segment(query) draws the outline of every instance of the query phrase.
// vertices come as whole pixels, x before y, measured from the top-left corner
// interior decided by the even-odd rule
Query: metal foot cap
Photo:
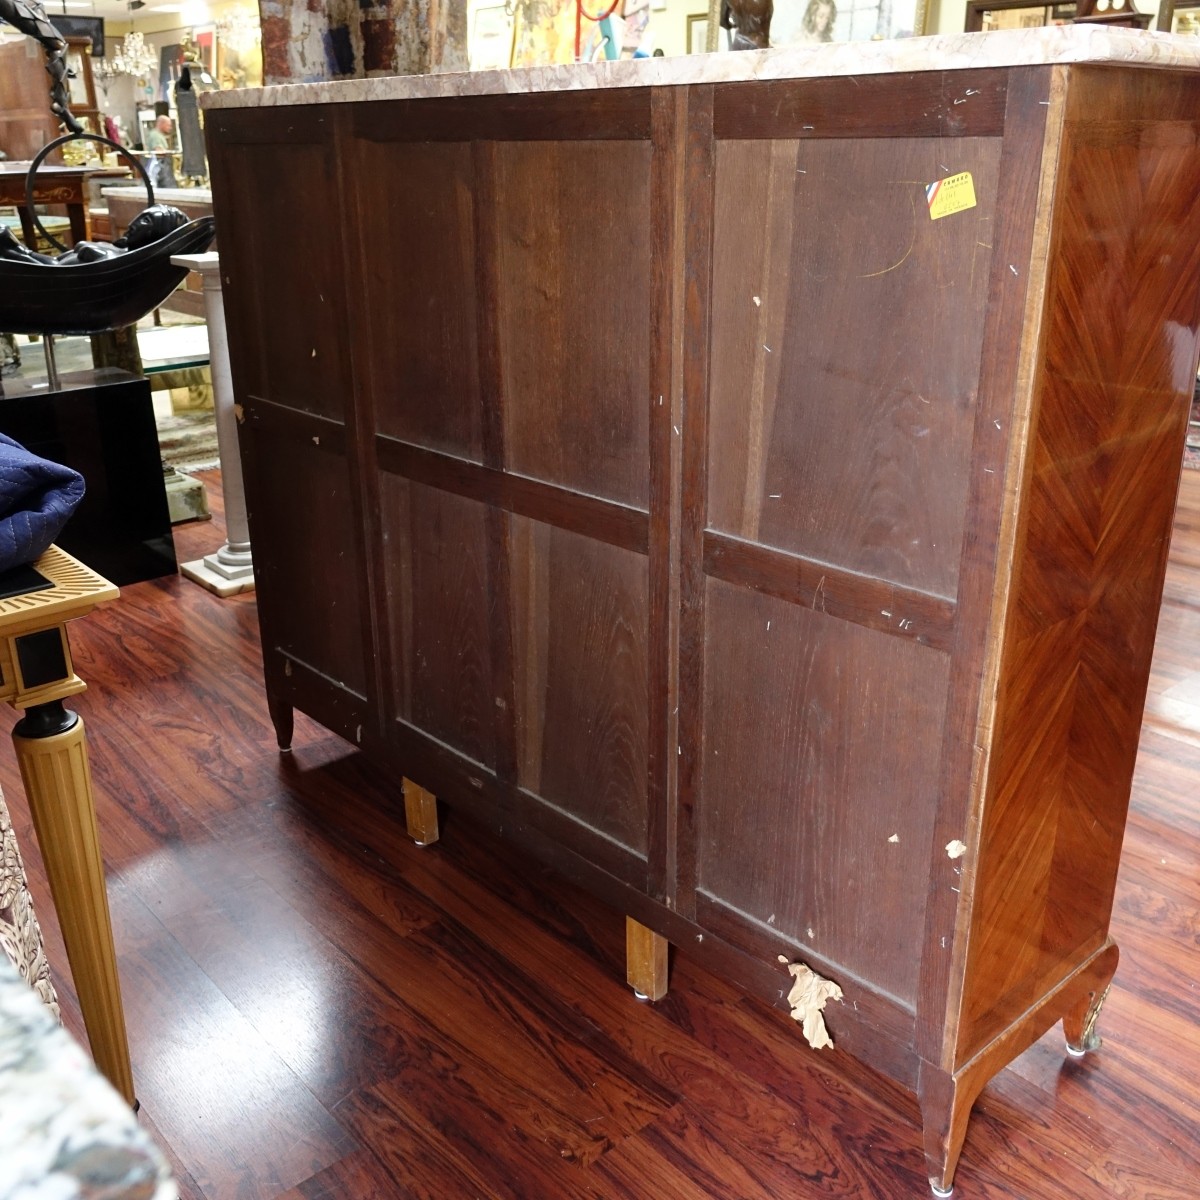
[[[931,1180],[930,1183],[932,1194],[940,1200],[948,1200],[953,1194],[954,1190],[953,1185],[943,1190]]]

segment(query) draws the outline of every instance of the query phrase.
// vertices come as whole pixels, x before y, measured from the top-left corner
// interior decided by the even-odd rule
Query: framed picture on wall
[[[216,49],[217,33],[215,25],[210,25],[195,28],[192,40],[202,69],[211,76],[216,76]]]
[[[775,0],[771,29],[771,45],[818,44],[832,42],[874,40],[918,36],[925,33],[928,19],[928,0]]]
[[[90,59],[90,38],[69,38],[65,60],[70,73],[66,81],[70,107],[76,111],[97,108]]]
[[[1164,0],[1159,14],[1157,30],[1191,36],[1200,36],[1200,0]]]
[[[686,37],[685,45],[689,54],[707,52],[707,36],[709,24],[709,16],[707,12],[689,14],[687,18]],[[729,51],[729,34],[727,30],[719,27],[717,49],[721,51]]]
[[[510,65],[513,36],[513,18],[508,13],[504,3],[476,8],[470,35],[468,52],[471,70],[506,68]]]
[[[68,39],[82,37],[89,38],[91,45],[91,54],[95,60],[105,57],[104,19],[97,17],[72,16],[56,13],[49,17],[52,24],[63,37]]]

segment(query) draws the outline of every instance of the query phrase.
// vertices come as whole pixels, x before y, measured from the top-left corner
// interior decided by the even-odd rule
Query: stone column
[[[238,431],[231,379],[218,252],[176,256],[171,263],[197,271],[202,276],[218,442],[226,525],[227,541],[220,549],[202,559],[182,564],[180,569],[184,576],[222,597],[227,597],[254,588],[245,495],[238,443]]]

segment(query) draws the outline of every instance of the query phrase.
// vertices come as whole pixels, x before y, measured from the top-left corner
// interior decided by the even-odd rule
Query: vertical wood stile
[[[472,164],[475,182],[473,214],[474,228],[478,370],[480,386],[483,464],[496,470],[505,469],[505,442],[504,379],[499,326],[498,232],[495,142],[479,140],[472,142]],[[498,506],[489,506],[486,513],[487,569],[492,604],[491,633],[492,674],[496,714],[495,763],[498,778],[513,784],[518,779],[513,634],[511,517]]]
[[[678,853],[677,908],[683,915],[694,918],[697,867],[695,806],[701,785],[705,615],[704,531],[707,524],[707,476],[711,300],[715,193],[713,115],[714,87],[688,88],[684,189],[689,201],[683,284],[683,352],[682,397],[684,410],[681,479],[679,682],[678,688],[680,761],[677,823]]]
[[[391,646],[381,514],[380,479],[374,444],[380,389],[389,382],[378,378],[365,307],[365,289],[353,285],[366,274],[370,251],[368,232],[364,227],[365,206],[358,191],[360,172],[355,168],[354,153],[357,141],[352,111],[334,108],[323,119],[327,122],[337,184],[339,213],[333,215],[343,261],[355,265],[343,278],[347,384],[354,380],[345,404],[347,465],[353,502],[353,526],[358,536],[364,584],[360,591],[361,622],[368,639],[364,661],[369,717],[374,734],[382,741],[391,721],[394,691],[391,676],[394,661]]]
[[[682,88],[657,88],[651,98],[652,320],[649,388],[650,478],[649,576],[650,589],[648,834],[649,892],[674,908],[677,870],[676,813],[680,748],[678,722],[680,463],[684,423],[681,372],[683,345],[682,282],[684,263],[685,193],[683,183],[685,148],[682,143],[688,90]]]
[[[982,350],[966,531],[960,560],[958,601],[937,814],[930,854],[930,885],[917,1017],[916,1048],[923,1061],[949,1069],[960,998],[965,926],[970,910],[980,802],[986,782],[986,759],[975,747],[987,746],[1000,660],[1001,629],[1025,466],[1025,437],[1033,402],[1033,377],[1040,337],[1057,155],[1065,87],[1063,68],[1012,70],[1008,79],[1006,114],[988,296],[989,319]],[[944,847],[957,838],[969,846],[957,876]]]

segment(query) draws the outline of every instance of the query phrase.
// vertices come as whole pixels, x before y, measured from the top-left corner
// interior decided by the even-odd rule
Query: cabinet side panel
[[[1014,1021],[1105,941],[1108,926],[1156,627],[1189,404],[1195,382],[1200,308],[1200,80],[1172,74],[1073,68],[1069,84],[1042,369],[999,691],[993,762],[982,828],[957,1062],[964,1062]]]

